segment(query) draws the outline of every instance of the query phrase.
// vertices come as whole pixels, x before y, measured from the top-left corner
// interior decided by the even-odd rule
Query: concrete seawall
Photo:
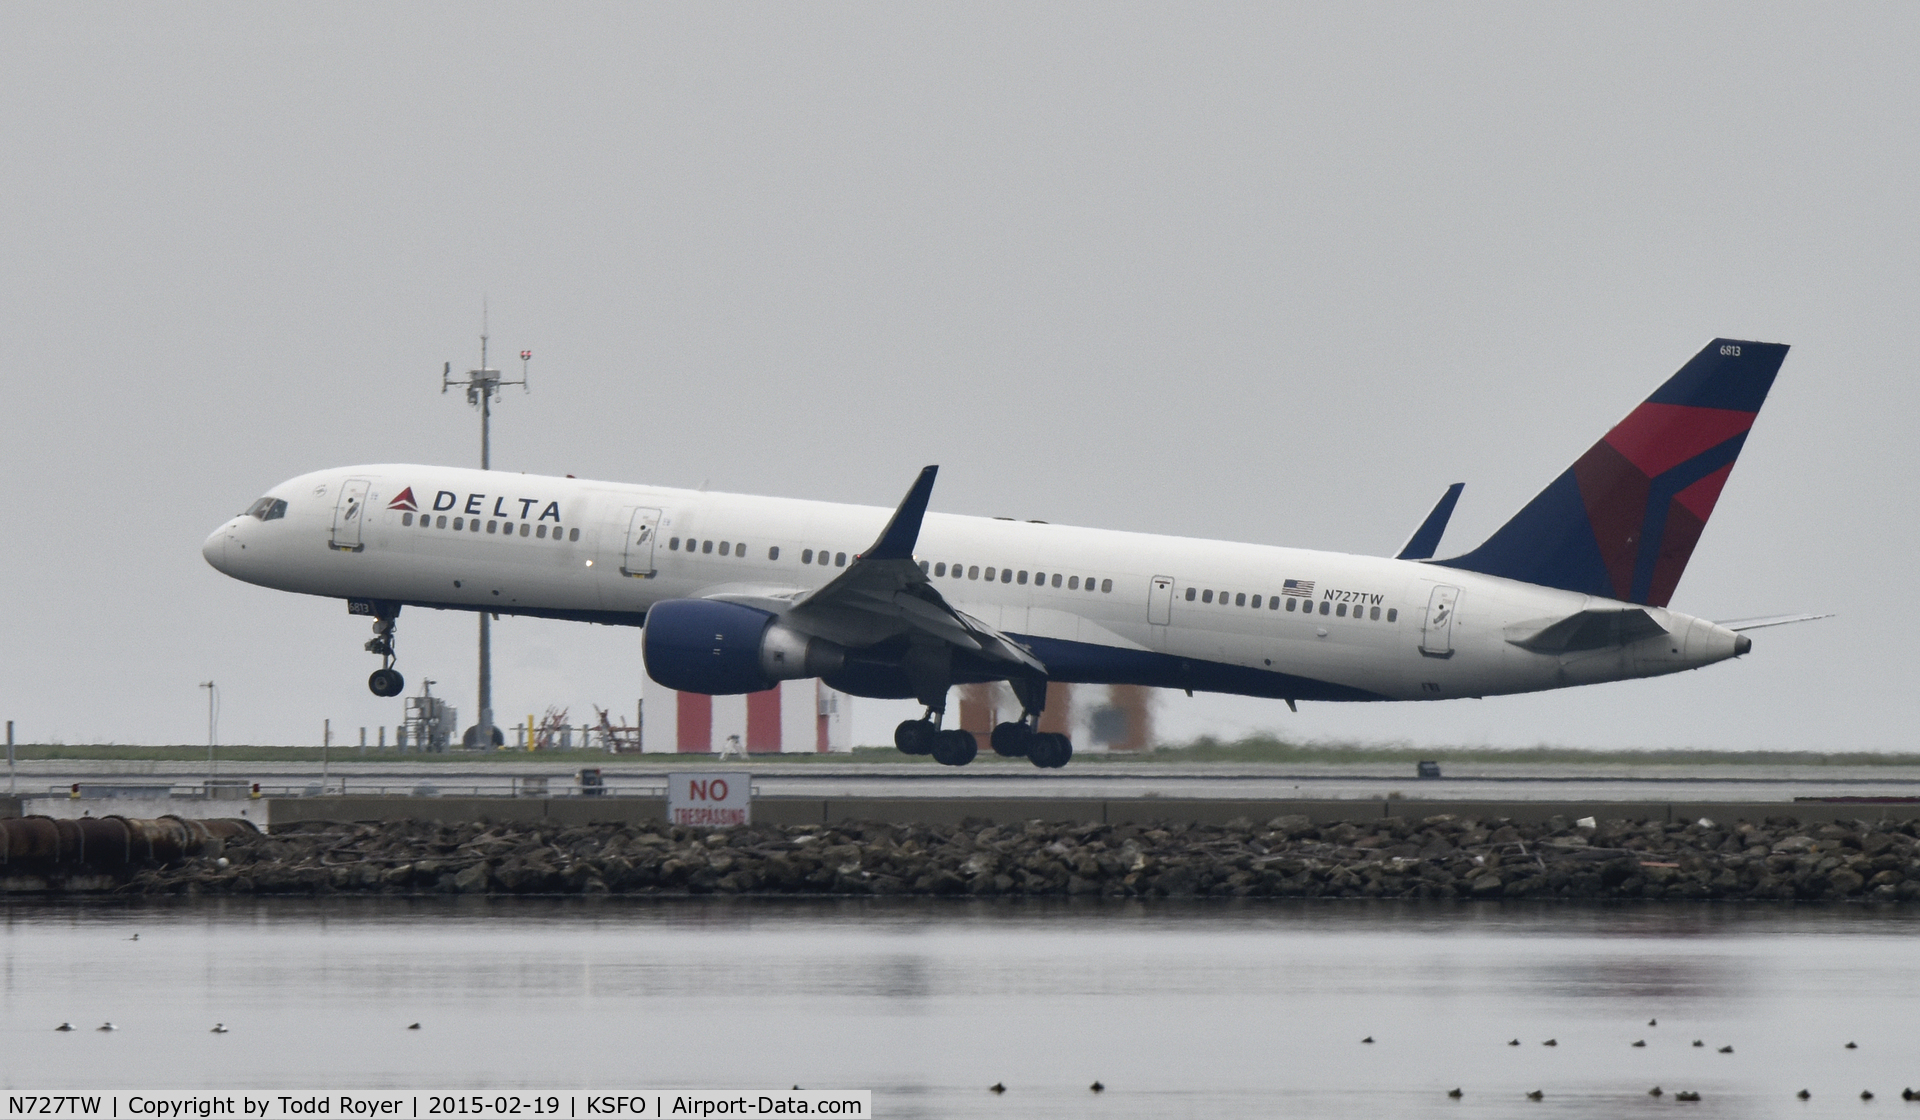
[[[1809,824],[1858,819],[1902,821],[1920,818],[1920,802],[1841,801],[1793,802],[1530,800],[1490,801],[1099,798],[845,798],[763,797],[752,802],[754,823],[787,826],[862,821],[891,824],[955,825],[965,820],[999,825],[1036,820],[1054,823],[1103,824],[1185,823],[1217,826],[1241,818],[1257,823],[1283,816],[1303,816],[1317,825],[1396,818],[1415,820],[1445,814],[1466,818],[1540,824],[1556,817],[1664,821],[1762,821],[1770,817],[1790,817]],[[585,797],[548,798],[347,796],[263,800],[270,830],[308,822],[358,822],[419,821],[573,825],[663,823],[667,810],[663,798]]]

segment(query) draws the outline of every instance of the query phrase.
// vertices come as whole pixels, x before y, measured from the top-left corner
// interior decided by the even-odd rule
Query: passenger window
[[[580,531],[577,527],[573,529],[569,530],[569,543],[579,541]]]
[[[1112,579],[1104,579],[1101,583],[1101,589],[1103,593],[1110,593],[1112,589]]]
[[[840,567],[844,567],[846,563],[846,553],[835,553],[835,566]]]
[[[1062,576],[1058,573],[1054,573],[1051,577],[1051,587],[1056,588],[1060,588],[1062,584]]]
[[[1034,575],[1034,582],[1035,586],[1045,586],[1047,578],[1045,572],[1036,572]]]
[[[771,561],[777,561],[780,554],[780,550],[779,546],[772,546],[769,548],[768,559]]]
[[[929,563],[925,561],[920,561],[919,566],[923,573],[922,575],[930,573],[930,567]]]
[[[447,528],[447,518],[443,515],[436,518],[436,528],[443,529]],[[458,528],[457,524],[455,527]]]
[[[1381,609],[1377,606],[1370,608],[1369,616],[1370,620],[1379,620],[1381,616]]]
[[[814,551],[811,549],[804,549],[802,555],[802,564],[812,564],[814,557]]]
[[[413,523],[414,517],[411,512],[403,512],[402,523],[404,527],[410,527]]]
[[[1335,614],[1340,617],[1345,617],[1348,612],[1347,604],[1343,602],[1338,605]]]
[[[736,558],[744,558],[748,552],[748,545],[744,542],[736,543],[734,554]]]
[[[1397,608],[1389,608],[1387,612],[1387,616],[1386,620],[1391,623],[1397,621]]]
[[[486,530],[489,534],[493,534],[497,532],[498,521],[489,520],[486,526]]]
[[[1237,593],[1235,599],[1235,606],[1246,606],[1246,597],[1245,593]]]
[[[1192,587],[1188,587],[1185,592],[1185,599],[1190,602],[1197,598],[1197,589]]]
[[[1017,583],[1025,586],[1028,582],[1029,574],[1027,570],[1022,570],[1017,573]]]
[[[669,548],[672,551],[676,551],[680,549],[681,539],[676,536],[670,539]]]
[[[990,566],[985,569],[984,576],[985,580],[992,583],[996,578],[996,569]]]
[[[702,542],[702,554],[710,554],[714,551],[715,542],[709,539]]]
[[[530,535],[530,525],[527,523],[522,523],[519,528],[519,535],[522,537],[526,537]]]
[[[1329,614],[1331,605],[1330,602],[1322,601],[1319,605],[1319,612],[1322,616]]]
[[[947,574],[947,565],[944,561],[935,565],[934,572],[934,576],[943,577]]]
[[[1250,604],[1253,609],[1259,609],[1261,606],[1261,596],[1257,594],[1253,596]]]
[[[1269,605],[1268,609],[1276,611],[1280,609],[1281,601],[1281,597],[1277,596],[1271,596],[1268,601]]]
[[[1014,572],[1009,569],[1002,569],[1000,577],[1000,582],[1005,583],[1011,582]]]
[[[535,535],[538,538],[544,539],[547,534],[547,528],[544,524],[540,524],[537,528]]]
[[[723,541],[720,542],[719,553],[722,557],[730,555],[731,546],[729,542]]]
[[[454,517],[453,529],[457,531],[464,530],[465,526],[464,519],[460,517]]]
[[[1080,577],[1076,576],[1069,577],[1067,586],[1069,590],[1079,590]]]
[[[828,566],[831,562],[831,555],[825,550],[821,550],[818,555],[818,564],[821,566]]]
[[[978,566],[973,566],[968,569],[968,579],[979,579],[979,570]]]
[[[1211,603],[1213,600],[1213,591],[1210,588],[1202,593],[1202,602],[1207,603]]]
[[[1290,612],[1295,611],[1297,600],[1291,596],[1286,599],[1286,605],[1285,609]]]

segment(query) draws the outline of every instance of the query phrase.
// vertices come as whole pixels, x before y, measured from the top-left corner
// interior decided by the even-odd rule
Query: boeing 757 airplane
[[[708,694],[749,693],[810,676],[855,696],[918,699],[927,713],[896,728],[896,747],[955,767],[972,761],[978,747],[969,732],[941,729],[947,694],[958,683],[1007,681],[1024,712],[991,733],[992,749],[1052,769],[1072,757],[1069,737],[1037,730],[1048,682],[1130,684],[1301,701],[1436,700],[1534,691],[1673,673],[1744,655],[1752,643],[1739,631],[1796,617],[1713,623],[1667,607],[1789,347],[1715,339],[1480,546],[1452,559],[1431,559],[1461,488],[1453,487],[1396,557],[1385,558],[928,512],[938,468],[924,467],[896,509],[418,465],[362,465],[319,471],[281,483],[207,538],[202,553],[219,572],[268,588],[347,600],[349,613],[371,616],[381,666],[368,680],[376,696],[398,696],[405,682],[393,666],[397,620],[403,605],[642,626],[645,671],[666,688]]]

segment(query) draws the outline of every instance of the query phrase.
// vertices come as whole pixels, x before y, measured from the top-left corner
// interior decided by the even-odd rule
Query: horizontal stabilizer
[[[1464,483],[1453,483],[1419,527],[1398,552],[1395,558],[1402,560],[1426,560],[1431,558],[1436,550],[1464,487]]]
[[[1736,632],[1834,617],[1833,612],[1778,615],[1726,621],[1715,623],[1724,628]]]
[[[1534,652],[1554,654],[1576,652],[1624,646],[1668,631],[1643,608],[1603,610],[1585,610],[1543,626],[1538,623],[1525,623],[1507,628],[1509,643]]]

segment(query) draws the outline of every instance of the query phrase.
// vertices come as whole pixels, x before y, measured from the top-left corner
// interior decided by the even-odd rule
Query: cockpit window
[[[257,501],[244,512],[244,516],[251,516],[263,521],[267,521],[283,518],[287,511],[288,505],[286,501],[269,497],[263,497]]]

